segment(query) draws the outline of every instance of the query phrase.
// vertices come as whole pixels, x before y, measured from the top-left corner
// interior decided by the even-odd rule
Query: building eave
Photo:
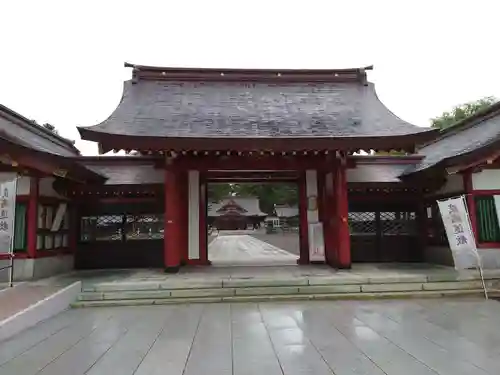
[[[128,150],[163,151],[173,150],[177,151],[188,150],[201,150],[205,151],[228,150],[248,151],[263,150],[286,151],[309,150],[339,150],[356,152],[360,150],[368,151],[373,150],[377,151],[402,150],[413,152],[415,145],[432,139],[435,135],[435,129],[412,134],[388,136],[358,137],[267,137],[252,138],[224,137],[219,138],[213,137],[163,137],[135,136],[112,134],[96,131],[86,128],[78,127],[82,139],[100,143],[102,152],[121,149]]]

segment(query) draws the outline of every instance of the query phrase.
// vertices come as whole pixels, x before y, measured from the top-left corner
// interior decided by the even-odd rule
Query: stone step
[[[359,300],[382,299],[401,299],[424,298],[459,297],[483,297],[484,293],[483,289],[463,289],[405,291],[381,292],[332,293],[316,294],[304,294],[246,295],[217,296],[205,297],[188,297],[168,298],[120,299],[98,300],[80,300],[70,305],[74,308],[91,307],[133,306],[175,304],[213,303],[228,302],[267,302],[317,300]],[[490,291],[490,296],[500,296],[500,291]]]
[[[118,301],[123,305],[127,300],[136,305],[140,300],[149,301],[144,304],[156,304],[160,301],[183,302],[194,300],[213,302],[218,302],[227,300],[252,299],[264,300],[276,297],[294,299],[309,299],[322,298],[326,296],[344,296],[365,298],[363,296],[382,297],[386,294],[393,295],[401,294],[410,297],[414,295],[438,293],[436,294],[476,291],[482,291],[482,284],[480,280],[471,280],[469,281],[412,282],[365,284],[346,284],[312,285],[303,284],[283,286],[265,285],[256,286],[197,288],[146,289],[147,285],[136,284],[134,288],[126,290],[122,288],[103,288],[102,285],[94,288],[95,291],[85,291],[80,294],[77,303],[83,306],[98,305],[113,305],[113,301]],[[486,280],[487,289],[496,289],[496,281]]]

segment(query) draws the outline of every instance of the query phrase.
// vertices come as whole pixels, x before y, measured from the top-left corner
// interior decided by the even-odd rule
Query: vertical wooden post
[[[27,208],[27,254],[29,258],[35,258],[37,249],[37,239],[38,219],[37,215],[38,209],[39,183],[39,177],[30,177],[30,183],[29,198]]]
[[[76,203],[72,202],[68,204],[69,216],[68,214],[69,219],[69,223],[68,244],[69,249],[74,255],[77,251],[78,239],[79,229],[80,225],[78,211],[78,207]]]
[[[346,167],[341,162],[336,169],[335,188],[335,205],[338,228],[337,227],[338,265],[339,268],[347,269],[351,267],[350,235],[348,219],[348,194],[347,190]]]
[[[415,261],[425,261],[425,251],[427,246],[428,238],[428,223],[427,206],[426,208],[424,193],[422,192],[419,197],[416,210],[416,215],[417,233],[416,233],[418,244],[418,257]]]
[[[165,272],[174,273],[179,271],[183,241],[181,233],[182,227],[180,224],[182,220],[182,204],[179,184],[180,180],[177,172],[169,169],[165,169],[165,207],[164,252]]]
[[[299,252],[300,254],[297,263],[302,265],[309,264],[309,243],[308,234],[307,205],[307,195],[306,178],[305,171],[301,171],[300,176],[298,181],[299,201],[299,232],[300,242],[299,244],[300,248]]]

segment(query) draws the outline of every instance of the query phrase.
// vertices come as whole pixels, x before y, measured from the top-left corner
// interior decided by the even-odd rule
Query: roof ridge
[[[0,116],[4,113],[8,115],[13,117],[22,123],[29,131],[33,131],[33,130],[41,132],[41,136],[49,140],[54,141],[61,143],[75,151],[80,155],[80,151],[76,147],[73,140],[68,139],[60,135],[55,133],[32,120],[29,119],[19,113],[4,105],[0,103]]]
[[[452,136],[465,130],[473,127],[487,120],[492,117],[495,117],[500,111],[500,101],[497,101],[486,108],[482,109],[471,115],[442,130],[438,133],[436,138],[419,146],[419,150],[430,145],[438,142],[444,139]]]

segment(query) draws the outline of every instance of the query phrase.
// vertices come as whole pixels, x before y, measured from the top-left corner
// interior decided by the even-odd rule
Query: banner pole
[[[14,272],[14,254],[10,254],[9,274],[9,287],[13,288]]]
[[[487,300],[489,299],[483,273],[482,260],[477,249],[475,234],[472,230],[472,223],[471,223],[469,211],[466,199],[464,195],[462,195],[461,198],[463,201],[464,206],[466,210],[467,217],[470,230],[473,235],[474,243],[474,252],[477,258],[477,268],[479,272],[484,292],[485,298]]]

